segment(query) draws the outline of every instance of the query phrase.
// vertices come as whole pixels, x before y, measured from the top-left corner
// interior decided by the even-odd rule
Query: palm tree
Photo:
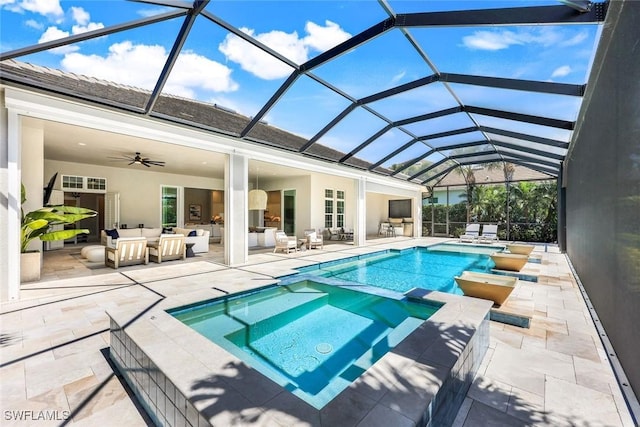
[[[515,170],[515,165],[504,161],[499,162],[493,162],[487,164],[487,169],[494,170],[500,168],[502,169],[505,183],[506,191],[506,206],[505,210],[506,214],[505,216],[506,222],[506,239],[509,240],[510,236],[510,185],[512,181]]]
[[[474,190],[476,183],[476,179],[474,174],[472,165],[462,165],[456,169],[456,172],[464,177],[466,187],[467,215],[467,223],[471,222],[471,217],[472,207],[474,204]]]

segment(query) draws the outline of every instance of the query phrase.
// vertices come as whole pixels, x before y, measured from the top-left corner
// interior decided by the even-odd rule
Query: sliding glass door
[[[284,193],[283,203],[284,207],[283,212],[283,231],[288,235],[295,235],[295,208],[296,190],[285,190]]]

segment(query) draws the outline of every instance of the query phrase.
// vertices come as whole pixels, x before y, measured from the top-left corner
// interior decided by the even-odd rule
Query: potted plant
[[[25,214],[21,207],[21,282],[35,281],[40,279],[41,259],[40,250],[29,250],[29,243],[35,239],[42,241],[53,241],[70,239],[77,235],[90,233],[88,229],[51,230],[53,226],[73,224],[81,220],[95,216],[98,212],[86,208],[67,206],[54,206],[50,207],[43,207]],[[24,205],[26,198],[26,192],[23,184],[21,190],[21,204]]]

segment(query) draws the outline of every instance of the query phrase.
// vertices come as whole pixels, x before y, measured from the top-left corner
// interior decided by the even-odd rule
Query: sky
[[[421,47],[436,71],[443,72],[579,84],[586,83],[600,29],[595,25],[414,28],[407,31]],[[291,73],[291,66],[254,47],[204,17],[198,16],[164,89],[165,93],[220,105],[250,117],[254,116]],[[295,64],[302,64],[388,17],[378,2],[370,0],[332,1],[223,1],[210,2],[206,10],[250,36]],[[152,91],[183,20],[179,18],[15,59]],[[54,0],[0,0],[0,51],[6,52],[27,46],[155,15],[176,9],[119,0],[64,1]],[[313,70],[314,75],[356,99],[433,74],[434,70],[413,48],[399,29],[394,29]],[[458,100],[439,82],[370,105],[393,121],[462,104],[502,109],[575,121],[581,101],[572,97],[536,94],[466,85],[452,84]],[[333,92],[307,76],[301,76],[264,118],[268,123],[308,138],[314,135],[350,103],[349,99]],[[346,153],[385,126],[386,122],[359,107],[319,141]],[[560,5],[557,0],[514,1],[388,1],[395,13],[527,6]],[[393,128],[360,155],[367,160],[374,161],[411,139],[408,134]],[[417,123],[407,127],[418,136],[474,124],[466,114],[442,120]],[[479,116],[482,122],[522,131],[529,129],[538,135],[568,141],[567,131],[524,125],[506,120]],[[429,147],[419,146],[387,162],[392,163],[426,151]]]

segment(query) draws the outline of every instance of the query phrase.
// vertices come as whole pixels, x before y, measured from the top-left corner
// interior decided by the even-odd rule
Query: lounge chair
[[[304,232],[305,239],[308,239],[306,244],[308,249],[311,249],[319,247],[323,250],[323,235],[319,234],[313,229],[305,229]]]
[[[288,237],[284,231],[276,231],[275,236],[275,241],[274,254],[277,250],[281,250],[289,254],[292,248],[295,253],[298,249],[297,244],[297,239],[294,237]]]
[[[518,278],[509,276],[468,271],[464,271],[461,275],[454,278],[459,287],[461,288],[465,295],[478,298],[487,299],[492,301],[501,306],[509,296],[517,283]]]
[[[148,264],[149,260],[149,253],[147,245],[147,239],[144,237],[122,237],[116,240],[115,247],[104,247],[104,254],[105,266],[116,269],[123,266],[142,264]]]
[[[527,255],[516,254],[503,252],[496,252],[490,255],[491,258],[495,264],[495,268],[500,270],[519,271],[521,270],[523,266],[527,263],[528,259]]]
[[[149,243],[149,256],[150,260],[159,263],[170,260],[185,259],[186,257],[186,253],[185,236],[182,234],[162,234],[157,243]]]
[[[468,242],[472,243],[477,242],[479,236],[480,228],[480,223],[472,223],[467,225],[464,234],[460,235],[458,240],[461,242]]]
[[[479,241],[484,243],[488,243],[499,242],[498,235],[497,236],[498,229],[498,225],[494,224],[488,224],[483,226],[482,233],[479,237]]]

